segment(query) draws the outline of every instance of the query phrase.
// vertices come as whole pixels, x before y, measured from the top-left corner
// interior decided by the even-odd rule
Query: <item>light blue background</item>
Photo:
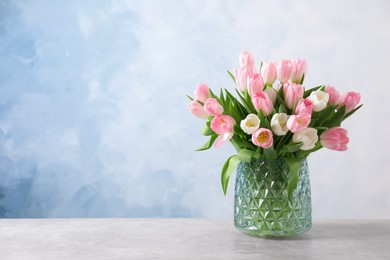
[[[388,87],[390,51],[389,17],[390,5],[388,1],[208,1],[48,1],[0,1],[0,169],[1,215],[11,217],[232,217],[234,181],[230,184],[227,198],[223,196],[220,185],[220,173],[223,163],[235,151],[229,145],[202,153],[193,151],[207,140],[199,134],[203,123],[188,112],[186,94],[192,94],[198,82],[206,82],[215,90],[234,87],[226,72],[238,66],[238,54],[243,50],[253,51],[258,66],[261,60],[276,60],[301,57],[308,61],[307,87],[330,83],[341,91],[355,90],[362,94],[363,109],[344,124],[350,133],[349,150],[344,153],[322,150],[309,158],[311,174],[314,218],[390,218],[389,169],[388,160],[390,99]]]

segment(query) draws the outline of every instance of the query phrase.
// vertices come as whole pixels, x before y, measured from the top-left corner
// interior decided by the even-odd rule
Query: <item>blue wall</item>
[[[219,182],[221,166],[234,151],[230,146],[202,153],[193,151],[207,140],[199,134],[203,123],[188,112],[186,94],[192,94],[197,82],[207,82],[215,91],[220,87],[235,88],[225,71],[238,66],[238,54],[243,50],[252,50],[257,61],[301,57],[309,61],[306,85],[332,84],[342,91],[353,90],[361,92],[367,108],[348,124],[351,135],[350,150],[343,154],[322,151],[310,158],[312,176],[314,217],[351,217],[355,218],[390,217],[388,188],[388,168],[371,168],[383,159],[379,147],[389,139],[385,128],[378,128],[376,133],[382,140],[366,140],[367,126],[377,123],[376,118],[387,118],[378,106],[389,103],[389,93],[378,75],[387,75],[388,69],[378,57],[389,58],[389,35],[378,25],[389,24],[387,1],[366,2],[362,1],[326,2],[301,1],[293,5],[288,1],[95,1],[18,1],[0,1],[0,216],[10,217],[232,217],[233,180],[230,185],[227,197],[223,197]],[[376,189],[366,177],[368,171],[375,172]],[[331,160],[332,164],[323,165],[324,160]],[[363,127],[358,118],[367,120]],[[346,190],[345,183],[354,184]],[[376,93],[371,94],[374,85]]]

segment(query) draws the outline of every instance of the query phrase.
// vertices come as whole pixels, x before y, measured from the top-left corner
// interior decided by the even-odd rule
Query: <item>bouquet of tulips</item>
[[[195,98],[190,97],[189,109],[195,116],[206,120],[202,133],[210,138],[198,151],[220,146],[230,141],[238,152],[227,159],[222,171],[222,187],[225,194],[230,176],[240,161],[250,162],[252,158],[285,159],[290,169],[290,177],[288,185],[288,191],[289,197],[297,185],[299,174],[300,161],[305,158],[311,153],[325,147],[332,150],[346,151],[349,140],[347,130],[340,127],[341,123],[360,108],[360,94],[355,92],[348,92],[342,95],[333,87],[322,85],[306,90],[303,84],[307,69],[307,64],[305,60],[296,59],[277,62],[265,62],[261,64],[259,73],[255,68],[253,55],[249,52],[242,52],[239,57],[240,67],[232,73],[228,73],[237,86],[235,90],[236,96],[226,89],[221,89],[218,96],[204,83],[198,85],[195,91]],[[275,84],[276,79],[280,83]]]

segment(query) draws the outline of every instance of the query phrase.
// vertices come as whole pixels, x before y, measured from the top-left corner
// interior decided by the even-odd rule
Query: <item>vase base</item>
[[[262,237],[265,238],[275,239],[282,238],[287,238],[292,237],[306,232],[311,229],[311,224],[299,230],[265,230],[251,229],[242,227],[235,225],[236,228],[245,233],[249,235]]]

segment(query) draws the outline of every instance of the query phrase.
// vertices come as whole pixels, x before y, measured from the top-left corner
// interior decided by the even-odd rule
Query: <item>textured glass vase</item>
[[[245,162],[240,162],[237,168],[236,175],[234,213],[234,223],[237,228],[249,234],[253,235],[269,237],[289,237],[309,230],[311,226],[311,194],[308,165],[306,159],[302,159],[300,170],[298,184],[289,200],[288,197],[287,186],[290,174],[288,165],[284,159],[253,159],[251,163]]]

